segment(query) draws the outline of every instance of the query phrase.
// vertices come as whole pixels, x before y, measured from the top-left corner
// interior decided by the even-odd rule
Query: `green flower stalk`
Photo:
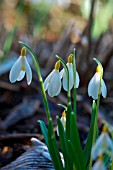
[[[47,99],[44,87],[43,79],[42,78],[39,65],[36,57],[33,51],[24,43],[20,41],[18,42],[23,45],[27,48],[31,55],[35,66],[36,70],[39,80],[41,88],[43,99],[45,108],[48,121],[49,121],[49,120],[51,117],[49,108]]]

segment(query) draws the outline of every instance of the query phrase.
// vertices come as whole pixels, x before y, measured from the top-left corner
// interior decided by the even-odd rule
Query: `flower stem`
[[[47,99],[44,87],[43,80],[41,74],[39,65],[36,57],[34,53],[30,48],[31,47],[29,47],[24,43],[20,41],[18,42],[20,43],[26,47],[30,53],[32,57],[36,70],[39,80],[41,88],[43,99],[45,108],[48,121],[49,121],[49,120],[51,117],[49,108]]]
[[[76,49],[74,47],[73,54],[73,68],[74,82],[74,112],[76,118],[76,63],[75,59],[76,55]]]
[[[96,109],[95,121],[94,126],[95,127],[94,130],[93,135],[93,139],[92,146],[93,146],[98,135],[98,115],[100,103],[100,96],[101,92],[100,94],[101,90],[101,86],[102,78],[100,78],[100,84],[98,94],[97,104]],[[89,170],[91,170],[92,164],[92,157],[90,156]]]

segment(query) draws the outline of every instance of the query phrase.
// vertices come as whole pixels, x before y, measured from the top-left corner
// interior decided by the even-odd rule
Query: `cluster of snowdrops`
[[[54,68],[44,81],[44,83],[41,74],[39,65],[36,57],[33,51],[24,42],[19,42],[24,46],[21,51],[21,55],[12,67],[10,71],[9,79],[12,84],[17,81],[21,81],[26,75],[27,80],[27,84],[30,85],[32,78],[32,72],[29,64],[26,57],[26,49],[29,51],[33,60],[39,80],[42,92],[43,101],[44,101],[46,115],[48,120],[48,129],[45,124],[42,120],[39,120],[40,126],[47,146],[55,169],[58,170],[105,170],[109,168],[113,170],[113,129],[106,121],[103,127],[101,134],[99,136],[98,127],[98,114],[100,102],[100,95],[102,95],[105,99],[107,94],[107,89],[105,83],[103,79],[103,68],[101,63],[95,58],[94,59],[97,64],[96,72],[89,82],[88,87],[88,95],[93,98],[92,109],[92,113],[90,127],[88,135],[85,146],[82,150],[82,148],[79,135],[76,118],[76,90],[79,86],[80,80],[78,72],[76,70],[76,50],[74,49],[72,54],[67,58],[67,63],[61,58],[57,55],[58,60],[55,64]],[[67,91],[67,105],[61,104],[59,105],[64,108],[61,118],[56,117],[57,125],[57,135],[59,136],[60,146],[61,151],[63,156],[61,156],[56,139],[56,136],[54,131],[53,126],[52,120],[46,95],[46,90],[51,98],[52,97],[57,96],[61,92],[62,84],[64,90]],[[71,102],[71,91],[73,90],[74,98]],[[36,139],[32,137],[31,141],[36,141]],[[61,63],[63,67],[60,72]]]

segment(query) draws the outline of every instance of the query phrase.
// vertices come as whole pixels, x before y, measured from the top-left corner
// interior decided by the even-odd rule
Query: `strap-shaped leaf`
[[[38,122],[40,123],[40,127],[45,140],[46,145],[48,146],[48,129],[46,127],[45,123],[43,121],[39,120]]]
[[[70,122],[71,126],[70,133],[70,140],[72,144],[74,147],[74,148],[76,151],[78,155],[78,157],[79,163],[81,168],[79,169],[84,170],[85,170],[85,166],[83,154],[82,150],[82,146],[81,146],[79,134],[77,125],[76,120],[75,114],[72,112],[70,114]]]
[[[87,165],[91,155],[91,151],[93,143],[94,140],[95,142],[96,136],[94,133],[94,131],[97,127],[95,126],[97,126],[97,122],[96,109],[96,103],[97,102],[93,101],[92,108],[92,113],[91,120],[90,129],[88,135],[87,141],[84,149],[84,153],[83,151],[84,155],[85,165]]]
[[[71,159],[70,152],[68,145],[68,142],[65,131],[64,132],[64,128],[60,119],[58,118],[60,117],[57,117],[57,121],[59,133],[60,145],[64,158],[65,165],[65,169],[67,170],[72,169],[73,161],[73,159]]]
[[[76,149],[70,141],[68,141],[69,148],[71,156],[73,159],[74,164],[73,165],[73,170],[75,169],[76,170],[80,170],[81,169],[79,161],[78,153],[77,153]]]
[[[55,169],[56,170],[63,170],[64,169],[62,163],[58,148],[57,142],[56,141],[55,134],[53,130],[53,128],[52,119],[49,119],[48,132],[48,148],[53,162]]]
[[[106,153],[104,156],[104,163],[107,169],[109,167],[112,161],[108,155]]]

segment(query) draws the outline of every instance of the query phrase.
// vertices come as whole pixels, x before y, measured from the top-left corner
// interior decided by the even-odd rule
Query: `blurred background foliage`
[[[113,26],[113,8],[112,10],[113,5],[113,1],[111,0],[97,0],[94,7],[94,21],[92,30],[92,34],[93,38],[98,38],[103,32],[107,31],[108,28]],[[81,8],[82,14],[85,19],[89,19],[90,12],[91,8],[92,0],[82,0],[81,4]]]
[[[5,55],[10,48],[12,41],[11,39],[16,36],[16,40],[19,39],[24,36],[25,37],[33,38],[37,40],[38,37],[38,40],[42,38],[46,39],[49,41],[53,41],[57,40],[62,33],[65,27],[70,21],[75,20],[75,27],[81,31],[82,32],[83,32],[90,16],[91,7],[92,3],[92,0],[37,0],[1,0],[0,11],[0,35],[1,39],[0,43],[1,47],[0,48],[4,51]],[[111,0],[96,0],[94,8],[94,18],[92,26],[91,33],[92,37],[97,39],[102,34],[110,28],[112,29],[113,25],[113,9],[112,11],[113,1]],[[1,51],[1,56],[3,56]]]
[[[44,33],[45,30],[48,29],[52,30],[53,32],[60,33],[69,20],[76,19],[76,26],[81,29],[84,29],[86,23],[89,18],[91,8],[92,0],[53,0],[55,1],[49,0],[9,0],[11,1],[5,0],[1,0],[0,11],[0,26],[1,32],[3,28],[4,29],[8,32],[13,31],[14,27],[17,27],[19,31],[24,33],[29,34],[34,36],[41,35],[40,33]],[[94,21],[93,25],[92,34],[94,38],[99,36],[99,35],[107,30],[108,26],[112,26],[113,12],[112,8],[113,4],[113,0],[97,0],[95,4],[94,11]]]

